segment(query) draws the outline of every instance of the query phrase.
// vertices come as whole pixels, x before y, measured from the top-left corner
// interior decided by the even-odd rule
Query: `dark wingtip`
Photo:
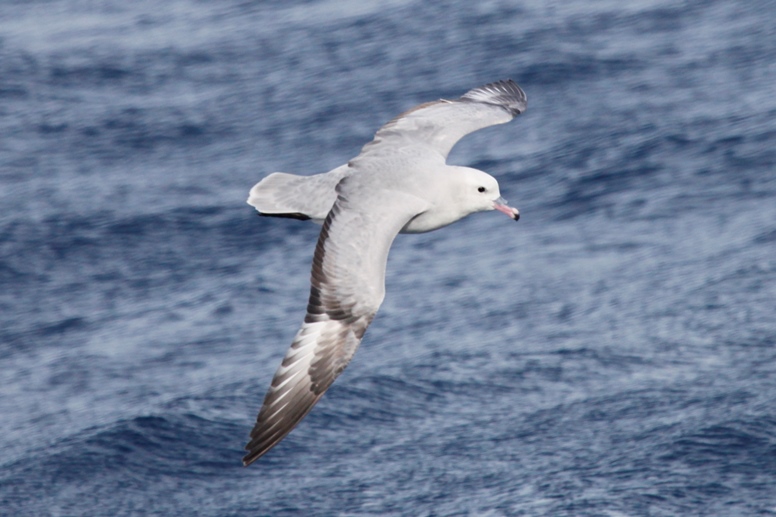
[[[506,79],[487,84],[473,89],[469,91],[459,99],[463,101],[485,103],[499,106],[510,112],[514,116],[519,115],[525,111],[527,107],[527,96],[520,86],[511,79]]]
[[[247,467],[257,460],[261,455],[259,454],[255,454],[255,452],[251,452],[251,453],[245,455],[242,459],[242,461],[243,467]]]
[[[249,452],[243,456],[242,461],[243,466],[246,467],[250,465],[259,459],[277,444],[277,443],[288,434],[287,432],[278,438],[269,441],[252,439],[245,447],[245,450]]]

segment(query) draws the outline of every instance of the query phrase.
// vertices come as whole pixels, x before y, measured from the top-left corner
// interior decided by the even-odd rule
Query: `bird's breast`
[[[437,207],[433,207],[419,214],[410,220],[402,229],[399,233],[422,233],[432,231],[454,223],[469,214]]]

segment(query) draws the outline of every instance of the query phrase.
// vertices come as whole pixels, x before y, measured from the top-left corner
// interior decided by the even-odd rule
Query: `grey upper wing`
[[[509,122],[517,115],[525,111],[527,104],[526,94],[513,80],[503,80],[472,89],[457,100],[440,100],[420,105],[398,116],[383,126],[376,134],[374,140],[365,146],[362,153],[367,153],[384,144],[391,145],[401,145],[411,142],[424,144],[434,149],[446,158],[453,146],[465,135],[488,126]]]
[[[338,189],[340,195],[326,219],[319,237],[313,260],[310,297],[304,322],[275,374],[246,447],[248,453],[243,459],[244,465],[248,465],[260,457],[286,436],[307,414],[349,362],[383,300],[385,271],[388,251],[396,235],[411,218],[426,209],[426,202],[407,194],[392,191],[364,192],[352,191],[352,201]]]

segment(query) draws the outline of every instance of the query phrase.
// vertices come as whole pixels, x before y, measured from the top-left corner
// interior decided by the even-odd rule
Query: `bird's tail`
[[[322,223],[336,200],[337,194],[335,188],[348,169],[345,165],[327,173],[308,176],[302,176],[280,172],[276,172],[271,174],[258,183],[251,189],[247,203],[256,208],[260,215],[293,218],[305,220],[311,219],[318,223]]]

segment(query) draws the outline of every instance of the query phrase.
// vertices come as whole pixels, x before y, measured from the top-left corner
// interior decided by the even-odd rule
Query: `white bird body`
[[[517,220],[520,212],[508,206],[501,196],[497,180],[486,173],[472,168],[446,165],[447,155],[458,140],[468,133],[491,125],[505,123],[526,109],[526,96],[511,79],[473,89],[457,100],[426,103],[404,113],[383,126],[356,158],[330,172],[306,177],[274,172],[252,188],[248,202],[262,215],[312,220],[323,224],[314,255],[311,278],[311,292],[305,319],[275,375],[258,416],[243,463],[249,465],[283,439],[310,410],[349,362],[384,298],[384,281],[388,252],[396,234],[427,232],[450,224],[472,213],[497,209]]]

